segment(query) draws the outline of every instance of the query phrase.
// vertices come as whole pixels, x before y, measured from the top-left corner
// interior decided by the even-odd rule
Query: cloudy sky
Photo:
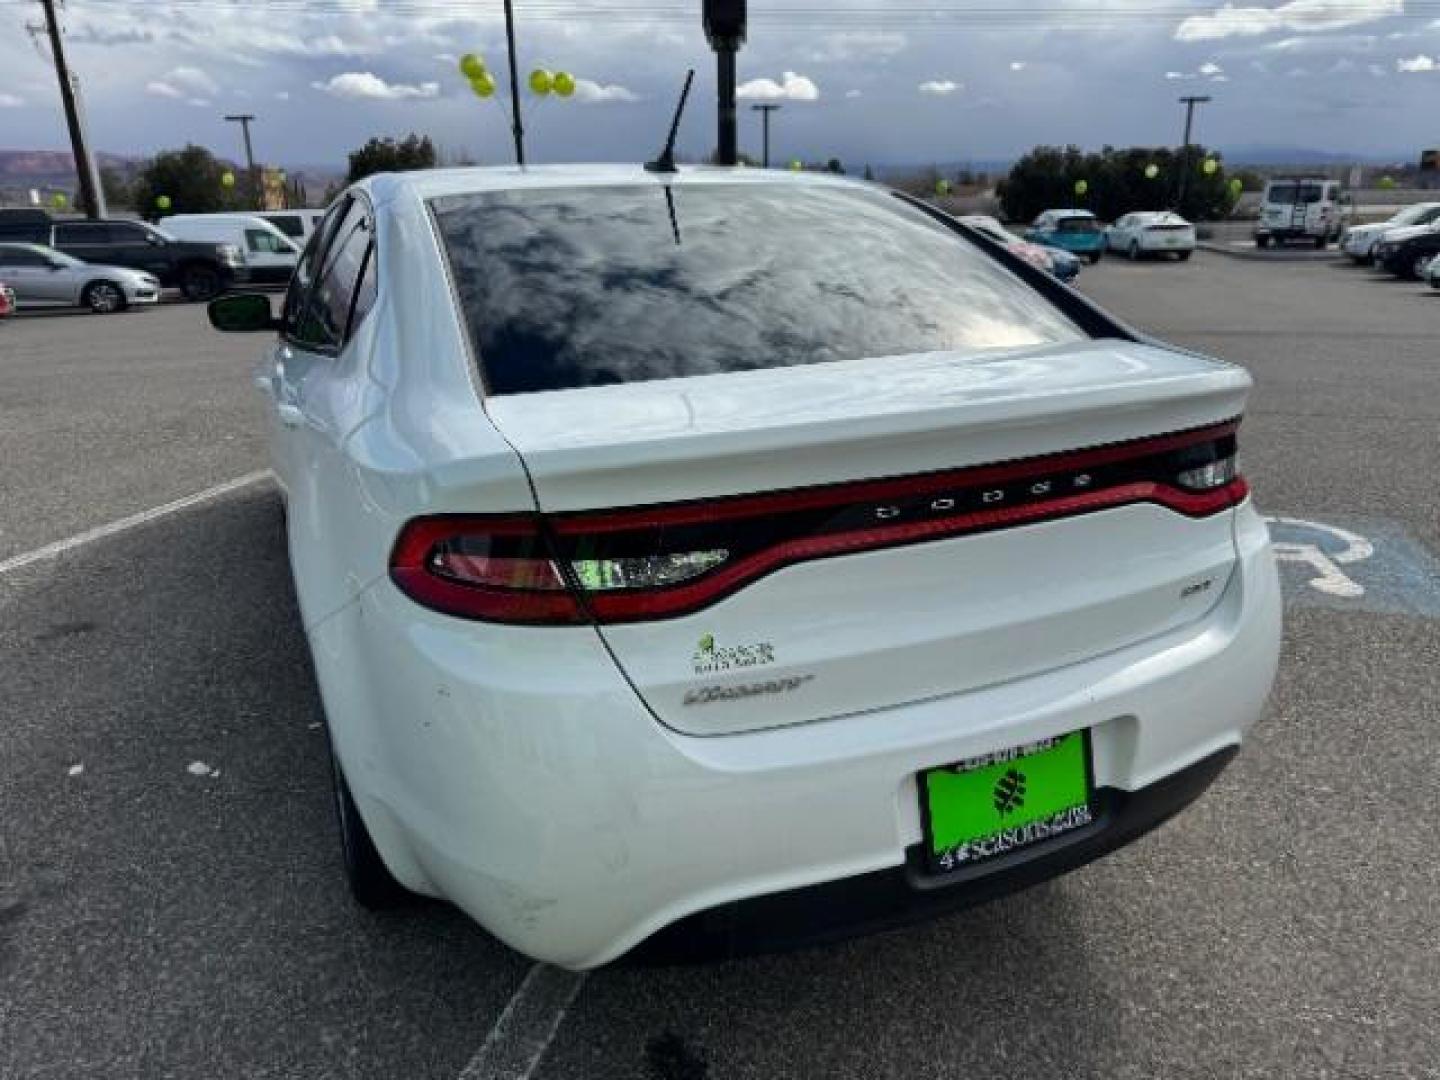
[[[851,164],[1004,158],[1040,142],[1159,144],[1179,141],[1180,93],[1212,94],[1196,123],[1199,140],[1222,147],[1287,146],[1409,157],[1440,140],[1440,0],[1296,0],[1255,7],[1181,0],[973,0],[966,9],[954,0],[751,0],[750,40],[739,58],[743,97],[782,103],[772,141],[775,157],[839,158]],[[508,158],[507,122],[498,102],[475,99],[456,71],[456,54],[476,50],[502,76],[504,52],[499,0],[68,0],[65,17],[71,61],[81,76],[97,148],[136,154],[191,141],[237,156],[239,132],[220,118],[227,112],[255,112],[259,156],[280,164],[333,163],[371,134],[429,133],[448,151],[495,163]],[[697,156],[713,147],[713,62],[699,25],[699,0],[516,0],[522,70],[540,66],[574,72],[579,90],[571,101],[527,101],[532,156],[539,160],[636,160],[656,150],[686,66],[699,69],[680,148]],[[64,127],[50,65],[23,28],[40,13],[33,2],[0,1],[0,149],[65,148]],[[742,118],[741,147],[758,152],[758,119],[747,111]]]

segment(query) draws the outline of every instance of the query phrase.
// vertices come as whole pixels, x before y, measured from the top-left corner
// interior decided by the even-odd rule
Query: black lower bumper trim
[[[1147,787],[1130,792],[1104,787],[1096,792],[1099,815],[1092,825],[975,867],[963,875],[937,877],[924,874],[920,847],[909,849],[905,866],[736,902],[692,915],[656,933],[627,955],[624,962],[645,964],[698,962],[815,945],[884,930],[986,902],[1073,870],[1125,845],[1174,816],[1202,794],[1236,755],[1237,747],[1227,747]]]

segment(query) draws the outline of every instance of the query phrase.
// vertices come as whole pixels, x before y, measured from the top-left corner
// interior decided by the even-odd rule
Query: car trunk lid
[[[485,407],[529,470],[538,506],[617,663],[658,718],[681,732],[719,734],[811,721],[965,691],[1106,653],[1199,618],[1221,594],[1235,558],[1227,499],[1160,491],[1151,474],[1170,454],[1210,452],[1231,436],[1251,380],[1240,368],[1136,342],[1106,341],[981,355],[932,353],[490,398]]]

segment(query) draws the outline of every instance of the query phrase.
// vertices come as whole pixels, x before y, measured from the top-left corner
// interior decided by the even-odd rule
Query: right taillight
[[[406,596],[434,610],[476,620],[525,625],[607,624],[679,617],[704,608],[790,564],[1047,522],[1143,502],[1193,517],[1206,517],[1243,502],[1249,490],[1236,468],[1236,421],[1198,429],[1044,456],[938,472],[677,503],[553,514],[443,515],[414,519],[403,528],[392,553],[389,575]]]

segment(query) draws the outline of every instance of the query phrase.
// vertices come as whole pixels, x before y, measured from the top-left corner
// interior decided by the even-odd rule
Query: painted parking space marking
[[[1395,522],[1373,520],[1317,521],[1289,516],[1267,517],[1287,601],[1305,606],[1440,618],[1440,561]]]
[[[14,556],[0,561],[0,576],[40,563],[51,561],[75,549],[128,531],[155,521],[237,493],[271,480],[273,474],[268,470],[262,470],[241,476],[195,493],[96,527],[75,535]]]
[[[586,981],[586,973],[569,971],[537,962],[529,971],[491,1030],[483,1044],[459,1075],[458,1080],[531,1080],[573,1002]]]

